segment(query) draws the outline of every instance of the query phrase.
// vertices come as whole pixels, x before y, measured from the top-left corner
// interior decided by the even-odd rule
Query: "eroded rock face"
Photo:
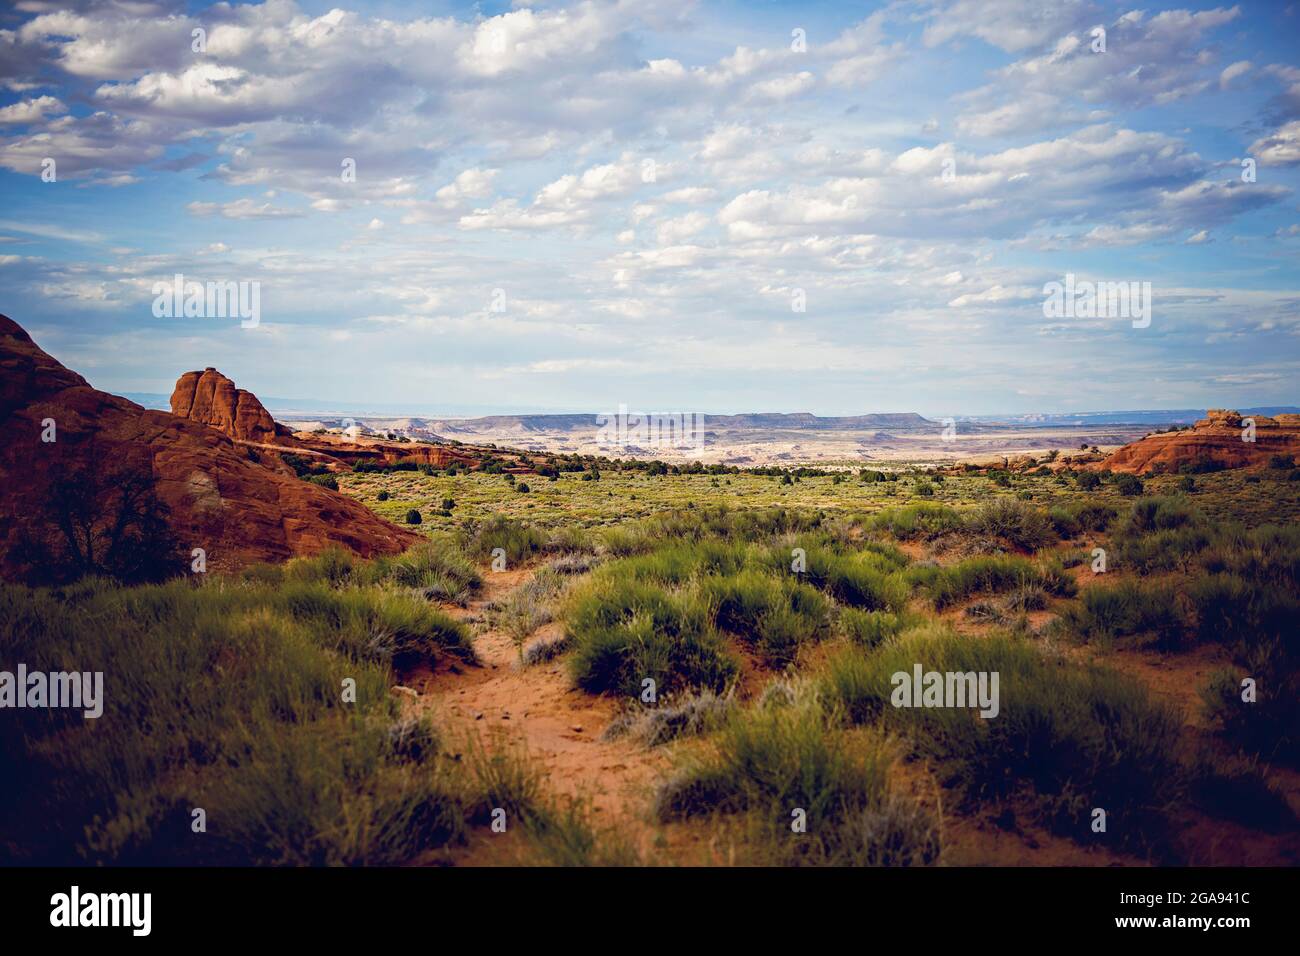
[[[412,461],[441,469],[453,466],[468,468],[478,467],[476,453],[463,451],[446,445],[433,445],[421,443],[406,443],[366,438],[353,438],[317,433],[299,432],[293,434],[292,439],[299,447],[338,459],[350,466],[360,462],[382,465],[392,465],[402,461]]]
[[[1232,410],[1210,409],[1205,419],[1198,420],[1192,429],[1149,435],[1116,451],[1093,467],[1118,472],[1141,474],[1152,472],[1176,473],[1184,466],[1196,466],[1210,463],[1221,468],[1243,468],[1267,466],[1275,455],[1300,456],[1300,414],[1282,414],[1275,418],[1261,415],[1249,417],[1254,426],[1252,435],[1246,418]]]
[[[209,569],[230,569],[258,561],[277,561],[338,545],[365,557],[400,552],[421,539],[419,535],[386,521],[348,497],[266,467],[250,459],[248,451],[216,428],[172,414],[148,409],[96,389],[41,350],[19,325],[0,315],[0,424],[7,439],[0,446],[0,576],[25,577],[30,570],[21,547],[25,534],[48,530],[51,489],[61,478],[88,473],[145,475],[167,511],[167,530],[183,554],[202,547]],[[214,377],[208,407],[229,408],[232,428],[252,428],[252,434],[268,433],[248,404],[241,427],[238,395],[228,404]],[[195,395],[207,394],[200,384],[205,373],[195,373]]]
[[[258,443],[290,444],[290,430],[277,424],[259,400],[251,392],[237,388],[232,380],[212,367],[201,371],[186,372],[178,379],[170,401],[173,414],[216,428],[230,438]]]

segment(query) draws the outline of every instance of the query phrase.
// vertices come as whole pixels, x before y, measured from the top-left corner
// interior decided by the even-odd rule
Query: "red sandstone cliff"
[[[8,439],[0,445],[0,574],[10,578],[29,572],[21,546],[26,534],[48,530],[48,503],[58,479],[81,474],[130,474],[148,481],[167,512],[167,530],[185,555],[193,548],[204,548],[209,568],[234,568],[254,561],[283,559],[337,545],[364,556],[398,553],[421,539],[417,534],[386,521],[352,499],[250,460],[249,452],[216,429],[175,415],[148,409],[96,389],[40,349],[19,325],[0,315],[0,425]],[[234,412],[227,420],[233,429],[251,429],[250,434],[272,435],[247,399],[241,406],[237,391],[232,405],[223,398],[216,404]],[[211,398],[230,394],[214,380]],[[55,441],[41,440],[53,422]]]
[[[1177,472],[1182,466],[1210,463],[1223,468],[1233,468],[1266,466],[1272,457],[1278,455],[1300,456],[1300,415],[1284,414],[1276,417],[1254,416],[1253,442],[1244,439],[1250,436],[1246,420],[1236,411],[1216,409],[1207,412],[1207,418],[1197,421],[1192,429],[1150,435],[1119,449],[1093,467],[1097,469],[1143,474],[1153,471]]]

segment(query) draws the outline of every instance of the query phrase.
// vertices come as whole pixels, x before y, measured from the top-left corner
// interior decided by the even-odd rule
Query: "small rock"
[[[479,711],[474,711],[474,720],[482,720],[484,716],[483,712]]]
[[[401,685],[394,685],[391,689],[393,693],[411,698],[418,698],[419,696],[418,692],[412,688]]]
[[[582,733],[584,728],[580,725],[573,725],[571,728],[572,731],[576,733]]]

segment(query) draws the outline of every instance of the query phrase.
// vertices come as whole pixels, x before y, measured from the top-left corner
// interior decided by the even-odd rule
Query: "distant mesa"
[[[50,502],[61,499],[77,514],[102,523],[110,517],[126,486],[143,488],[159,506],[147,518],[165,523],[165,533],[188,569],[193,548],[204,550],[208,569],[229,569],[260,561],[275,561],[338,546],[363,556],[399,553],[422,539],[416,534],[383,519],[351,498],[267,466],[219,428],[143,406],[96,389],[39,348],[18,324],[0,315],[0,423],[7,437],[0,445],[0,515],[0,577],[38,580],[42,569],[37,547],[64,548]],[[209,370],[194,375],[189,413],[213,418],[234,432],[283,441],[284,435],[257,412],[261,407],[252,396],[242,399],[227,379]]]

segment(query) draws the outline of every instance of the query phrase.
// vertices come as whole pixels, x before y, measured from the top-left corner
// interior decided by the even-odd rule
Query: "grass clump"
[[[889,770],[897,755],[887,738],[877,733],[846,733],[835,730],[814,694],[796,692],[794,698],[736,713],[721,727],[706,754],[688,757],[676,776],[665,783],[657,796],[656,813],[663,821],[710,815],[740,817],[747,849],[759,863],[853,865],[904,865],[933,863],[939,855],[939,842],[932,819],[918,807],[896,796],[889,786]]]
[[[928,584],[936,609],[941,610],[974,594],[987,594],[1036,588],[1055,595],[1068,596],[1074,594],[1076,589],[1073,579],[1055,561],[1036,561],[1015,555],[995,555],[969,558],[937,571]]]
[[[1083,591],[1079,603],[1066,608],[1060,619],[1067,630],[1086,640],[1142,635],[1152,637],[1159,647],[1174,648],[1182,643],[1186,627],[1184,616],[1179,609],[1175,591],[1170,585],[1136,580],[1125,580],[1113,585],[1089,587]]]
[[[603,739],[610,740],[628,737],[650,747],[658,746],[677,739],[709,733],[718,728],[735,707],[732,693],[718,695],[708,689],[683,695],[677,699],[661,699],[656,706],[632,705],[612,721],[603,734]]]
[[[1045,656],[1029,642],[1001,634],[970,641],[941,626],[913,630],[869,654],[848,650],[831,661],[822,679],[823,693],[851,723],[874,722],[907,738],[916,754],[933,759],[946,784],[958,788],[966,805],[1013,799],[1023,802],[1050,828],[1082,842],[1095,838],[1089,827],[1093,807],[1106,809],[1113,839],[1126,846],[1143,846],[1164,832],[1168,811],[1186,780],[1176,756],[1180,720],[1174,712],[1151,701],[1142,683],[1107,669],[1071,666]],[[999,674],[999,714],[983,719],[974,708],[892,706],[893,674],[911,675],[917,662],[926,671]]]
[[[645,679],[653,680],[657,695],[697,686],[722,692],[738,671],[737,663],[714,627],[709,606],[688,594],[671,594],[655,585],[607,573],[598,575],[571,592],[564,615],[566,632],[574,647],[570,669],[577,686],[590,692],[640,696]]]
[[[1004,497],[993,499],[976,508],[965,520],[965,529],[969,534],[1004,541],[1014,549],[1032,552],[1058,539],[1057,534],[1047,514],[1023,501]]]
[[[6,829],[0,839],[0,856],[9,861],[54,864],[211,864],[244,865],[397,864],[460,839],[464,831],[464,795],[437,756],[437,737],[430,725],[412,725],[401,717],[389,689],[396,632],[412,646],[449,646],[473,653],[453,628],[444,635],[438,612],[417,599],[386,593],[336,591],[318,582],[274,588],[214,580],[199,588],[183,581],[124,589],[90,579],[63,593],[0,586],[0,654],[40,670],[104,672],[104,716],[87,721],[78,710],[18,710],[0,725],[0,770],[8,784],[0,795],[0,819],[26,821],[22,833]],[[211,830],[200,839],[190,830],[192,807],[206,809]],[[344,702],[345,680],[355,683],[355,699]]]
[[[929,503],[918,503],[908,506],[883,511],[871,517],[868,527],[872,530],[885,532],[900,540],[931,539],[943,534],[961,529],[963,522],[959,512],[947,506]]]

